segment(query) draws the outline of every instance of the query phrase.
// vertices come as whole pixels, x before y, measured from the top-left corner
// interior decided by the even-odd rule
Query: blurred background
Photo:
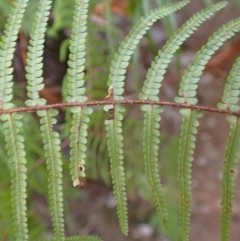
[[[143,173],[142,132],[142,115],[139,106],[127,107],[123,125],[124,145],[125,150],[124,159],[127,183],[130,233],[128,237],[123,236],[118,225],[115,202],[113,197],[109,172],[109,161],[106,144],[104,120],[108,117],[100,107],[94,107],[89,127],[88,148],[86,167],[87,176],[84,189],[79,190],[73,188],[69,173],[69,112],[65,110],[60,111],[56,128],[61,134],[64,171],[63,185],[66,235],[88,234],[99,235],[106,241],[117,240],[126,241],[180,241],[178,217],[179,199],[177,180],[178,143],[181,121],[177,108],[165,107],[161,122],[161,143],[159,149],[159,170],[166,192],[170,221],[169,230],[162,229],[157,219],[151,200],[149,186]],[[107,84],[110,62],[120,43],[142,15],[146,15],[153,9],[175,1],[167,0],[90,0],[87,45],[86,82],[88,100],[103,100],[107,94]],[[201,118],[193,168],[192,186],[193,190],[191,236],[191,240],[197,241],[208,240],[219,241],[221,185],[221,169],[224,159],[224,151],[229,129],[225,115],[205,113]],[[51,237],[52,233],[51,219],[47,205],[47,184],[48,174],[46,168],[42,141],[37,116],[24,113],[22,134],[25,138],[28,166],[28,211],[30,240],[42,237]],[[72,13],[75,0],[55,0],[49,20],[44,53],[44,75],[45,87],[40,94],[46,98],[49,104],[63,102],[66,95],[66,78],[69,38],[71,31]],[[161,21],[157,22],[141,41],[132,58],[127,73],[124,97],[128,99],[137,99],[148,69],[157,53],[174,31],[195,13],[209,5],[218,2],[213,0],[194,0],[184,8]],[[206,42],[209,36],[222,25],[232,19],[240,16],[240,0],[231,0],[226,8],[202,25],[182,46],[173,59],[165,76],[160,93],[161,100],[173,101],[178,92],[179,83],[184,70],[195,54]],[[220,100],[229,70],[240,53],[240,34],[224,44],[207,65],[199,85],[198,96],[200,105],[215,107]],[[15,86],[14,90],[16,106],[23,106],[26,99],[26,89],[25,68],[30,29],[38,1],[30,0],[18,39],[13,65]],[[10,176],[11,168],[6,155],[2,124],[0,127],[0,208],[0,240],[12,241],[13,235],[11,213],[10,193]],[[233,212],[231,232],[231,241],[240,240],[240,189],[237,188]],[[2,36],[7,17],[13,0],[0,0],[0,31]],[[236,185],[240,188],[240,175],[236,173]]]

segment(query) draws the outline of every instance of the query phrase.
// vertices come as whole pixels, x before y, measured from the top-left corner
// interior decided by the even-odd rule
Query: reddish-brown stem
[[[109,101],[103,100],[105,101],[95,101],[81,102],[63,103],[53,104],[41,106],[25,107],[14,108],[5,110],[0,110],[0,114],[12,113],[19,112],[35,112],[39,110],[56,109],[60,109],[68,107],[85,106],[99,106],[109,104],[117,105],[115,104],[130,105],[154,105],[169,106],[181,108],[185,108],[195,110],[200,110],[202,111],[215,113],[231,115],[235,116],[240,117],[240,112],[233,112],[229,110],[220,110],[220,109],[203,106],[193,105],[187,104],[183,104],[172,102],[159,101],[143,100],[127,100],[113,101]]]

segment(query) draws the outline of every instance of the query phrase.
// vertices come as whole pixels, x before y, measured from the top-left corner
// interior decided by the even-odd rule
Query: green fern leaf
[[[228,22],[230,23],[224,25],[209,38],[208,42],[196,55],[189,65],[187,69],[184,73],[184,75],[180,84],[180,88],[179,93],[180,97],[175,97],[175,101],[179,103],[195,104],[197,103],[196,94],[197,84],[203,71],[204,67],[208,61],[215,52],[226,40],[233,36],[236,32],[240,31],[240,18]],[[185,172],[185,169],[180,169],[185,167],[181,164],[184,162],[186,167],[189,166],[193,158],[193,150],[195,146],[195,143],[190,144],[189,140],[195,141],[195,136],[193,135],[196,131],[196,127],[194,127],[194,123],[198,121],[196,116],[193,122],[192,117],[195,111],[187,110],[181,110],[181,112],[184,116],[181,130],[182,130],[179,147],[179,181],[181,197],[180,205],[181,221],[181,233],[183,240],[189,240],[190,210],[190,206],[185,206],[190,204],[191,191],[189,183],[191,178],[191,171]],[[190,147],[192,151],[188,152],[189,157],[186,154],[185,146]],[[195,130],[188,139],[187,137],[190,130]],[[184,156],[186,158],[184,161]]]
[[[185,1],[187,0],[172,4],[171,5],[154,10],[148,14],[148,16],[144,18],[143,17],[137,22],[135,26],[129,34],[121,44],[118,50],[118,54],[115,54],[114,59],[111,64],[109,77],[108,86],[114,88],[114,99],[122,99],[121,95],[125,89],[123,89],[126,70],[130,59],[137,45],[143,36],[156,21],[176,11],[186,5],[190,1]]]
[[[188,1],[184,1],[177,3],[173,4],[167,7],[163,7],[159,9],[153,11],[145,18],[141,18],[133,29],[121,44],[118,50],[118,54],[115,54],[114,59],[111,64],[108,84],[109,88],[112,92],[112,98],[116,100],[123,99],[122,95],[123,91],[124,81],[126,70],[129,63],[130,58],[140,40],[146,32],[153,24],[157,20],[179,9],[188,3]],[[114,118],[106,121],[106,127],[108,142],[108,148],[110,156],[112,179],[115,197],[117,201],[118,216],[122,230],[125,235],[128,233],[127,220],[127,207],[126,203],[125,182],[125,177],[124,170],[122,162],[123,157],[122,152],[123,145],[122,128],[120,122],[122,119],[122,113],[125,109],[122,107],[114,108],[110,105],[104,107],[107,112],[112,109]],[[121,174],[115,175],[117,169]],[[121,177],[121,185],[119,188],[119,179]],[[122,199],[120,199],[120,195],[124,195]],[[115,144],[118,144],[118,147],[114,147]],[[112,142],[111,139],[118,140]],[[116,112],[119,108],[120,112]],[[118,119],[116,121],[116,115]],[[121,158],[118,161],[117,158]],[[116,148],[118,149],[116,152]]]
[[[203,22],[209,18],[217,11],[221,9],[226,6],[226,2],[221,2],[211,6],[201,11],[196,14],[191,18],[180,28],[174,33],[164,46],[158,53],[158,55],[152,63],[151,67],[148,71],[146,80],[144,82],[144,86],[140,95],[139,98],[143,100],[158,100],[157,95],[161,86],[161,83],[167,67],[171,60],[174,54],[179,47],[190,35],[194,33],[194,32]]]
[[[106,133],[108,141],[107,142],[109,153],[111,165],[111,172],[114,194],[117,206],[117,211],[120,224],[123,234],[127,235],[128,231],[127,210],[126,198],[125,177],[123,163],[123,138],[121,134],[122,130],[122,115],[117,114],[122,111],[121,106],[116,106],[116,114],[112,120],[105,120],[106,128]]]
[[[62,186],[62,163],[60,151],[60,142],[59,133],[52,131],[52,127],[56,122],[55,117],[59,111],[55,110],[44,110],[36,112],[40,118],[41,127],[40,128],[42,133],[46,159],[47,157],[47,168],[49,172],[49,196],[50,208],[54,229],[54,236],[55,240],[64,240],[64,230],[63,209],[62,205],[63,201]],[[42,64],[43,58],[44,40],[44,34],[46,30],[47,23],[52,1],[50,0],[42,0],[39,2],[38,9],[33,24],[31,33],[30,44],[28,48],[28,54],[26,70],[27,74],[26,76],[28,83],[27,87],[29,100],[26,101],[26,105],[31,106],[44,105],[47,100],[39,98],[39,91],[44,87],[42,74],[43,70],[42,71],[43,65]]]
[[[69,50],[70,50],[70,54],[68,64],[69,65],[68,72],[68,80],[67,85],[68,91],[68,95],[66,99],[69,102],[84,102],[88,98],[84,95],[85,91],[84,84],[84,70],[86,50],[87,22],[87,14],[89,2],[88,0],[76,0],[74,9],[72,31]],[[85,177],[85,165],[87,137],[87,125],[89,121],[88,115],[92,114],[92,109],[85,107],[75,107],[70,109],[73,114],[70,139],[71,141],[70,145],[71,149],[70,154],[70,170],[72,178],[73,185],[81,188],[83,184],[80,178]]]
[[[27,186],[26,179],[26,170],[27,172],[24,145],[24,138],[18,133],[22,125],[19,120],[23,117],[19,114],[7,114],[0,117],[5,122],[4,125],[6,144],[6,148],[8,152],[9,160],[12,167],[11,187],[13,215],[13,223],[15,230],[15,236],[17,241],[23,241],[28,240],[28,233],[26,209],[27,211],[26,202],[27,193],[26,186]],[[22,18],[27,6],[28,0],[19,0],[14,2],[9,15],[0,47],[0,109],[9,109],[14,106],[10,101],[12,100],[13,84],[13,72],[12,63],[17,37],[21,24]]]
[[[143,147],[145,167],[145,172],[149,183],[151,188],[152,196],[157,212],[159,218],[161,222],[163,227],[167,228],[168,224],[168,217],[167,213],[166,200],[165,200],[163,188],[161,184],[158,169],[159,171],[158,164],[158,146],[160,142],[160,134],[159,130],[160,114],[163,110],[163,107],[155,106],[151,107],[146,105],[141,107],[144,112],[144,126]]]
[[[225,159],[223,167],[222,190],[222,197],[221,204],[222,208],[221,213],[221,241],[226,241],[229,239],[230,227],[230,221],[233,203],[235,189],[234,180],[234,176],[236,165],[238,161],[239,148],[240,142],[240,120],[239,118],[235,118],[235,123],[231,122],[230,133],[227,143],[225,154]]]
[[[216,11],[220,9],[226,5],[226,2],[222,2],[215,5],[209,7],[203,10],[195,15],[183,25],[180,29],[176,31],[173,35],[167,42],[164,47],[160,50],[151,67],[148,72],[146,80],[144,82],[144,86],[142,92],[139,96],[140,99],[147,100],[156,100],[160,99],[157,96],[167,67],[170,62],[173,55],[186,38],[190,36],[196,28],[208,18]],[[158,155],[157,151],[158,147],[160,132],[154,127],[159,125],[160,115],[155,113],[154,108],[158,108],[154,106],[145,106],[143,107],[147,111],[144,114],[144,118],[146,118],[144,122],[144,130],[143,128],[144,136],[143,145],[145,157],[144,158],[145,168],[146,174],[152,190],[154,202],[157,208],[157,212],[163,226],[167,226],[167,220],[168,220],[166,207],[163,193],[160,181],[159,174],[154,173],[150,173],[154,166],[158,171]],[[149,136],[150,131],[153,136]],[[158,141],[154,143],[153,140],[158,140]]]
[[[19,133],[19,129],[23,124],[19,121],[22,117],[22,115],[14,113],[15,114],[10,114],[2,115],[1,119],[5,122],[3,126],[5,131],[6,149],[8,150],[9,162],[12,166],[11,180],[12,182],[11,188],[12,192],[12,199],[13,217],[15,229],[15,236],[17,241],[23,241],[28,240],[27,217],[26,212],[27,208],[26,201],[27,193],[26,189],[27,183],[26,181],[27,177],[26,173],[27,171],[26,164],[27,162],[25,156],[24,145],[24,141],[23,137]]]
[[[180,215],[181,235],[183,241],[189,241],[190,222],[191,200],[191,167],[193,159],[193,154],[195,146],[196,137],[195,136],[197,132],[197,128],[199,124],[198,119],[203,114],[200,112],[195,110],[185,109],[181,109],[180,112],[183,116],[180,138],[179,143],[179,148],[178,171],[178,178],[180,190]]]
[[[28,82],[27,89],[27,94],[29,98],[25,103],[27,106],[46,105],[46,100],[39,97],[39,92],[44,87],[42,74],[43,72],[42,67],[43,69],[43,56],[45,36],[44,34],[46,30],[48,18],[50,11],[52,0],[41,0],[39,3],[38,8],[32,27],[28,49],[27,60],[26,73],[26,77]]]
[[[45,155],[47,159],[47,168],[49,172],[49,196],[50,208],[54,229],[54,238],[57,240],[64,240],[64,230],[63,209],[63,205],[62,182],[62,163],[60,151],[61,150],[60,146],[60,142],[59,133],[52,131],[52,126],[56,123],[56,119],[52,117],[57,115],[58,111],[53,109],[54,110],[42,111],[38,111],[37,113],[41,119],[40,121],[43,140],[44,143]]]
[[[221,204],[222,208],[221,213],[221,240],[226,241],[229,239],[230,221],[233,203],[235,189],[234,180],[234,172],[238,159],[240,139],[240,121],[238,117],[232,116],[227,116],[227,119],[230,123],[230,131],[224,156],[225,156],[225,159],[223,167],[222,190],[222,199]],[[225,85],[222,102],[218,104],[218,108],[226,110],[237,111],[240,109],[238,104],[239,100],[240,88],[240,80],[239,76],[240,62],[240,58],[238,58],[233,67],[227,79],[227,83]]]
[[[92,109],[87,107],[83,108],[79,107],[76,107],[71,109],[72,112],[74,112],[72,119],[72,123],[70,139],[71,140],[70,145],[71,149],[70,154],[70,171],[73,183],[74,186],[80,188],[84,185],[81,179],[85,177],[85,162],[86,154],[87,146],[86,148],[87,140],[87,130],[89,119],[88,115],[92,113]]]
[[[240,92],[240,71],[239,73],[240,65],[240,58],[238,58],[235,63],[233,67],[230,72],[229,76],[228,76],[226,85],[225,86],[223,95],[222,100],[222,102],[218,104],[218,108],[221,109],[235,111],[239,111],[240,108],[239,108],[238,104]]]
[[[13,77],[12,72],[13,72],[12,63],[13,55],[15,51],[15,47],[17,38],[24,12],[25,12],[27,4],[29,0],[16,0],[14,3],[9,15],[5,29],[4,35],[2,39],[0,51],[0,107],[4,109],[8,109],[14,106],[12,103],[7,103],[12,100],[12,89],[13,83],[12,81]]]
[[[184,73],[184,75],[180,84],[179,97],[175,97],[175,101],[179,103],[196,104],[197,102],[196,94],[197,84],[204,69],[208,61],[211,57],[220,47],[225,41],[232,37],[238,32],[240,31],[240,17],[224,25],[213,34],[209,39],[206,45],[202,47],[188,66],[187,70]]]

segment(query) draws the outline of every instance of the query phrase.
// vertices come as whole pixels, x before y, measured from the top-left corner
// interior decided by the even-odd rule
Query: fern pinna
[[[228,116],[227,119],[230,124],[230,131],[225,152],[225,160],[223,165],[222,184],[222,197],[221,204],[222,208],[221,213],[221,241],[227,241],[229,238],[230,226],[230,222],[232,210],[235,189],[234,178],[235,170],[238,159],[240,140],[240,118],[238,117]],[[218,104],[218,108],[221,109],[235,111],[239,111],[240,109],[239,105],[240,85],[240,58],[238,58],[231,71],[228,77],[227,82],[225,85],[222,102]]]
[[[69,48],[70,52],[68,64],[69,65],[68,72],[68,80],[67,85],[68,91],[67,102],[83,102],[87,99],[84,95],[85,91],[84,84],[84,75],[86,48],[86,40],[87,32],[86,33],[87,25],[87,16],[89,1],[85,0],[83,1],[75,0],[75,7],[73,15],[73,24]],[[70,170],[72,178],[73,185],[80,188],[84,185],[82,178],[85,177],[85,165],[87,137],[87,128],[89,120],[88,114],[89,116],[92,112],[92,109],[88,107],[71,107],[72,117],[72,123],[70,139],[71,141],[70,145],[71,149],[70,154]]]
[[[153,23],[159,19],[179,9],[188,3],[188,1],[183,1],[178,3],[152,11],[146,18],[141,18],[133,29],[121,44],[118,50],[118,54],[115,54],[114,59],[111,64],[108,85],[110,90],[112,90],[111,100],[119,100],[123,99],[122,94],[123,94],[123,90],[125,75],[129,61],[136,47],[140,40]],[[118,214],[120,225],[124,234],[128,234],[127,215],[126,195],[125,186],[125,177],[123,163],[123,149],[122,124],[121,124],[123,108],[118,106],[115,107],[111,105],[105,107],[105,110],[113,112],[112,114],[111,112],[112,118],[106,121],[106,128],[108,140],[108,147],[111,165],[112,180],[114,191],[115,197],[117,204]],[[118,183],[120,179],[122,181]],[[115,146],[111,143],[113,142]]]
[[[205,9],[195,15],[189,20],[178,30],[172,36],[158,53],[158,55],[152,63],[151,67],[148,71],[146,80],[144,82],[144,86],[139,97],[143,100],[159,100],[157,96],[167,67],[171,60],[175,52],[179,47],[197,28],[201,24],[215,12],[223,8],[226,4],[225,2],[221,2]],[[144,156],[145,170],[148,181],[152,190],[152,196],[155,204],[159,219],[161,220],[163,226],[167,227],[167,220],[168,220],[165,200],[158,172],[158,147],[160,134],[159,129],[160,113],[164,110],[160,107],[154,106],[153,105],[147,106],[146,105],[141,108],[144,112],[144,129],[143,131],[144,135],[143,142]]]
[[[42,134],[44,145],[47,168],[49,172],[48,184],[49,194],[49,205],[52,217],[54,232],[54,238],[57,240],[64,240],[64,231],[63,208],[62,204],[63,200],[62,187],[62,163],[60,151],[60,142],[59,133],[52,131],[53,126],[56,122],[55,116],[58,114],[58,110],[44,110],[36,112],[40,118],[41,127],[40,127]],[[46,100],[39,98],[39,91],[43,89],[44,85],[43,83],[42,70],[43,53],[46,28],[52,2],[51,0],[41,0],[39,3],[38,9],[33,23],[28,50],[27,63],[26,70],[27,74],[26,76],[28,83],[27,87],[29,100],[26,101],[26,105],[31,106],[46,104]]]
[[[198,126],[198,118],[202,115],[198,112],[196,115],[196,110],[181,110],[180,112],[183,116],[179,146],[179,164],[178,170],[180,193],[180,219],[182,240],[189,240],[190,221],[191,191],[191,163],[193,159],[193,150],[195,147],[195,135],[197,131],[196,127]],[[193,105],[197,103],[196,92],[198,82],[206,64],[211,57],[222,44],[228,39],[236,34],[236,32],[240,31],[240,19],[239,18],[229,22],[228,24],[224,25],[210,37],[207,43],[196,55],[189,65],[187,69],[184,73],[184,75],[180,84],[180,88],[179,93],[180,97],[176,97],[175,101],[179,103],[185,103]]]
[[[64,230],[62,182],[62,163],[60,151],[60,142],[59,133],[52,130],[53,126],[56,122],[55,116],[58,114],[58,110],[44,110],[36,112],[40,118],[41,128],[47,161],[47,166],[49,173],[49,198],[54,230],[54,240],[65,240]],[[42,105],[46,104],[46,100],[39,98],[39,91],[43,88],[42,67],[44,36],[46,30],[47,22],[52,1],[48,0],[40,0],[39,6],[33,26],[27,60],[28,66],[26,67],[28,84],[27,88],[29,100],[25,101],[28,106]],[[86,127],[87,118],[84,114],[89,113],[89,109],[73,108],[73,122],[72,133],[70,137],[71,141],[70,146],[72,147],[71,154],[71,163],[73,180],[75,186],[81,186],[79,175],[84,177],[84,160],[84,156],[80,153],[85,151]],[[75,57],[84,56],[84,53],[80,53],[79,51],[75,51],[74,47],[80,43],[75,42],[78,36],[76,36],[73,29],[72,41],[70,47],[70,51],[74,50],[69,62],[70,67],[68,72],[70,81],[68,88],[71,96],[67,100],[74,101],[80,101],[80,94],[84,91],[80,87],[83,85],[82,81],[78,78],[83,76],[81,72],[83,71],[82,61]],[[76,26],[76,22],[83,23],[83,28],[80,28],[83,38],[80,38],[79,42],[84,43],[84,23],[87,21],[80,21],[79,16],[86,20],[86,16],[88,1],[76,1],[74,16],[75,29],[79,29]],[[83,237],[79,236],[72,239],[73,240],[99,240],[99,239],[91,236]],[[83,45],[80,45],[80,49],[82,50]],[[76,170],[77,174],[74,171]]]
[[[27,171],[26,164],[27,162],[25,156],[24,143],[24,139],[19,132],[21,128],[22,124],[20,120],[23,116],[20,114],[15,113],[9,114],[1,115],[1,119],[4,123],[5,136],[6,142],[6,149],[8,150],[9,162],[12,168],[11,177],[12,184],[11,185],[12,204],[13,216],[13,223],[15,230],[15,238],[19,241],[28,240],[27,216],[26,213],[27,208],[26,205],[27,190],[26,189],[27,185],[26,181],[27,177],[26,172]],[[13,74],[12,62],[14,54],[17,37],[21,24],[22,19],[27,6],[28,0],[16,0],[11,9],[9,18],[8,18],[0,48],[0,109],[9,109],[14,106],[11,102],[13,95]]]

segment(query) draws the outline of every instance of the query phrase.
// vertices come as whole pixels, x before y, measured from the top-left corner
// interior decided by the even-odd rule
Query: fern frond
[[[108,86],[114,88],[114,100],[118,100],[123,98],[121,96],[124,90],[123,88],[126,70],[130,59],[137,45],[140,41],[143,36],[156,21],[176,11],[186,5],[189,1],[185,0],[180,2],[172,4],[168,6],[157,9],[150,12],[147,17],[143,17],[137,22],[135,26],[129,34],[121,44],[118,50],[117,54],[115,54],[114,59],[111,64],[109,77]]]
[[[206,45],[202,47],[188,66],[187,70],[184,73],[184,75],[180,84],[180,88],[179,93],[180,97],[175,97],[175,101],[179,103],[196,104],[197,102],[196,94],[197,84],[204,69],[204,67],[208,61],[215,52],[226,40],[233,36],[236,32],[240,31],[240,18],[230,21],[228,24],[224,25],[213,34],[209,39]],[[182,131],[181,135],[179,148],[180,152],[179,157],[179,181],[181,197],[180,206],[181,218],[181,228],[182,236],[183,240],[189,240],[190,210],[190,202],[189,202],[191,193],[189,184],[191,177],[191,172],[190,170],[186,172],[184,168],[191,165],[190,163],[193,158],[193,151],[195,144],[191,144],[191,151],[186,154],[185,146],[189,147],[189,138],[186,138],[187,130],[193,130],[191,137],[193,142],[196,138],[192,135],[196,132],[196,127],[194,127],[194,122],[198,123],[197,122],[197,117],[196,115],[193,123],[192,118],[195,111],[189,110],[181,110],[181,112],[184,116],[182,126]],[[185,165],[182,164],[184,160]]]
[[[223,167],[222,188],[222,197],[221,204],[222,208],[221,213],[221,241],[226,241],[229,239],[230,227],[230,221],[232,210],[234,196],[235,190],[234,177],[236,165],[238,161],[239,148],[240,142],[240,118],[235,118],[235,123],[232,122],[230,128],[230,134],[227,143],[226,150],[224,155],[225,159]]]
[[[167,213],[166,200],[165,200],[163,188],[160,181],[158,163],[158,146],[160,142],[160,133],[159,129],[160,125],[159,123],[161,118],[160,114],[163,110],[163,108],[158,106],[143,106],[141,108],[144,112],[144,120],[143,143],[144,161],[145,171],[151,190],[153,200],[156,207],[158,217],[161,222],[163,227],[167,228],[168,224],[168,217]]]
[[[27,162],[25,157],[24,144],[24,138],[19,134],[19,130],[23,124],[19,121],[22,117],[22,115],[14,113],[15,114],[10,114],[2,115],[1,119],[5,122],[3,126],[4,127],[6,144],[6,149],[8,150],[9,162],[12,167],[11,178],[12,183],[11,188],[12,199],[13,217],[15,229],[15,236],[17,241],[24,241],[28,240],[27,217],[26,213],[27,207],[26,202],[27,192],[26,188],[27,184],[26,179],[27,179],[26,170],[27,172],[26,164]]]
[[[184,73],[181,84],[180,83],[179,97],[175,97],[175,101],[179,103],[195,104],[197,103],[196,92],[198,82],[203,71],[208,61],[211,57],[220,47],[227,40],[233,36],[240,31],[240,18],[237,18],[224,25],[215,32],[209,39],[206,45],[204,45],[191,62],[188,66],[186,71]]]
[[[22,116],[19,114],[7,114],[0,117],[5,122],[4,125],[6,144],[6,148],[8,152],[9,160],[12,167],[11,188],[13,215],[13,223],[15,230],[15,236],[17,241],[24,241],[28,240],[27,216],[26,213],[27,208],[26,203],[27,192],[26,187],[27,186],[26,179],[26,162],[24,147],[24,138],[18,133],[22,125],[20,121]],[[12,61],[15,49],[16,42],[23,16],[27,6],[28,0],[18,0],[13,3],[6,25],[0,48],[0,109],[9,109],[14,106],[11,102],[13,95],[13,74]]]
[[[158,95],[162,80],[167,68],[168,64],[170,63],[171,59],[176,51],[179,47],[190,35],[194,33],[194,32],[203,22],[209,18],[217,11],[221,9],[226,5],[225,1],[211,6],[199,12],[192,17],[180,28],[174,33],[164,46],[158,53],[158,55],[152,63],[151,67],[148,71],[146,80],[144,82],[144,86],[140,95],[139,98],[143,100],[156,100],[160,99],[156,96]]]
[[[148,16],[140,19],[133,29],[121,44],[118,50],[118,54],[115,54],[114,59],[111,64],[108,85],[110,90],[112,90],[111,97],[116,100],[124,99],[122,96],[123,92],[124,80],[127,67],[130,59],[136,47],[140,40],[146,32],[153,24],[157,20],[179,9],[188,3],[186,0],[181,2],[173,4],[167,7],[163,7],[159,9],[154,10],[150,12]],[[127,220],[127,207],[126,202],[125,181],[125,177],[122,158],[123,159],[122,151],[123,146],[122,127],[120,120],[122,120],[122,112],[124,111],[123,107],[113,108],[110,104],[109,106],[105,106],[105,110],[109,111],[111,108],[113,113],[114,118],[106,121],[106,133],[108,140],[108,148],[110,156],[111,168],[111,172],[115,174],[111,176],[114,190],[115,197],[117,201],[118,216],[122,230],[125,235],[128,233]],[[116,175],[116,170],[120,170],[121,174]],[[119,179],[121,176],[121,183],[119,188]],[[123,199],[120,199],[120,195],[123,195]],[[115,143],[119,146],[114,147]],[[118,113],[117,110],[122,110]],[[111,141],[112,139],[118,142]]]
[[[227,241],[229,238],[230,222],[232,210],[234,195],[235,192],[234,175],[235,170],[238,159],[240,139],[240,122],[239,118],[232,116],[227,116],[227,120],[229,121],[230,125],[230,131],[224,156],[225,156],[225,159],[223,167],[222,188],[222,197],[221,204],[222,208],[221,213],[221,241]],[[218,108],[221,109],[235,111],[239,111],[240,108],[238,104],[239,100],[240,88],[240,75],[239,71],[240,67],[240,58],[238,58],[230,72],[225,85],[222,102],[218,104]]]
[[[159,52],[152,65],[148,72],[146,80],[144,82],[144,86],[142,92],[139,96],[140,99],[145,100],[156,100],[160,99],[157,96],[167,67],[170,62],[172,57],[175,52],[179,47],[193,32],[202,23],[208,18],[216,11],[222,8],[226,5],[226,2],[222,2],[215,5],[209,7],[203,10],[195,15],[183,25],[180,29],[176,31],[173,35]],[[144,159],[146,174],[152,190],[154,202],[157,207],[157,211],[160,219],[163,225],[166,226],[167,222],[167,212],[162,189],[158,172],[156,175],[153,171],[152,175],[148,175],[152,173],[148,170],[151,170],[153,166],[156,167],[155,172],[158,170],[158,148],[160,132],[156,128],[156,126],[159,126],[160,114],[154,113],[155,106],[144,106],[143,109],[145,109],[144,114],[144,130],[143,128],[144,138],[143,142],[144,154],[145,154]],[[153,142],[153,139],[158,141]],[[148,134],[151,132],[152,136]]]
[[[0,50],[0,108],[7,109],[13,107],[13,103],[9,103],[12,99],[12,88],[13,84],[12,80],[13,78],[12,71],[13,73],[12,62],[13,56],[15,49],[16,42],[17,38],[24,12],[25,12],[27,4],[29,0],[16,0],[13,4],[5,28],[4,35],[2,39]]]
[[[239,111],[240,108],[238,104],[240,92],[240,58],[238,58],[233,66],[227,79],[227,83],[225,85],[224,91],[221,103],[218,103],[218,108],[221,109],[229,110],[234,111]]]
[[[55,116],[57,115],[58,111],[54,109],[46,111],[38,111],[37,113],[41,119],[40,121],[43,140],[46,158],[47,168],[49,172],[49,196],[50,208],[54,229],[54,238],[57,240],[64,240],[64,230],[63,209],[63,205],[62,182],[62,163],[60,151],[61,150],[60,146],[60,142],[59,133],[52,131],[52,127],[56,122]]]
[[[49,174],[49,196],[50,208],[54,229],[54,238],[57,240],[64,240],[64,230],[63,209],[62,205],[63,201],[62,186],[62,163],[60,151],[60,141],[59,134],[51,130],[56,121],[54,117],[59,112],[56,110],[45,110],[36,112],[40,118],[42,136],[43,138],[47,167]],[[39,98],[39,91],[44,87],[42,73],[43,64],[42,63],[43,59],[44,37],[51,6],[52,0],[40,0],[38,8],[33,24],[31,34],[30,45],[28,48],[28,54],[26,70],[27,74],[26,76],[28,83],[27,87],[29,100],[26,101],[26,105],[31,106],[44,105],[47,100]]]
[[[194,153],[196,137],[195,136],[197,133],[197,128],[199,124],[198,119],[203,115],[200,111],[185,109],[181,109],[180,112],[183,116],[180,138],[179,143],[179,148],[178,171],[178,178],[180,190],[180,215],[181,235],[183,241],[189,241],[190,223],[191,199],[191,169],[193,158],[193,153]]]
[[[44,49],[45,33],[47,25],[48,18],[50,11],[52,0],[41,0],[39,3],[37,12],[34,19],[30,35],[30,39],[28,49],[27,57],[26,76],[28,85],[27,86],[27,94],[29,98],[25,103],[27,106],[31,106],[42,105],[46,104],[46,100],[39,97],[39,91],[43,89],[44,86],[43,81],[42,72],[43,74],[43,53]]]
[[[68,91],[68,95],[66,99],[69,102],[76,102],[74,101],[83,102],[88,98],[84,95],[85,91],[84,84],[84,74],[86,49],[87,23],[87,16],[89,1],[87,0],[75,0],[75,6],[73,16],[73,20],[72,31],[69,48],[70,52],[68,64],[69,65],[68,72],[68,80],[67,85]],[[71,149],[70,154],[70,170],[74,187],[75,186],[82,187],[83,183],[81,182],[81,178],[85,176],[85,164],[87,137],[87,125],[89,121],[88,115],[92,114],[92,109],[87,107],[75,107],[70,109],[73,115],[70,139],[71,141],[70,145]],[[79,165],[83,166],[79,169]]]
[[[128,231],[127,210],[127,206],[126,202],[127,200],[126,196],[125,177],[123,163],[123,138],[121,134],[122,132],[122,116],[118,113],[122,111],[122,106],[116,106],[115,108],[117,113],[112,120],[105,120],[106,128],[106,133],[108,141],[107,142],[109,153],[111,165],[111,174],[112,178],[113,190],[117,206],[117,210],[120,226],[124,234],[127,235]]]
[[[71,109],[72,114],[73,112],[72,123],[71,132],[70,137],[69,137],[71,141],[70,144],[71,151],[70,152],[70,171],[73,183],[73,186],[81,188],[83,185],[81,178],[85,178],[85,163],[87,146],[87,130],[89,119],[88,115],[92,113],[92,109],[87,107],[83,108],[76,107]]]

